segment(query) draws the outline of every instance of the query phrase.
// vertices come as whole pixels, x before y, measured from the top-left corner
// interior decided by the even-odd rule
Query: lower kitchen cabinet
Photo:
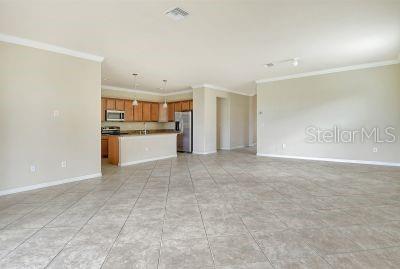
[[[101,157],[103,158],[107,158],[108,156],[108,136],[102,136],[101,141]]]

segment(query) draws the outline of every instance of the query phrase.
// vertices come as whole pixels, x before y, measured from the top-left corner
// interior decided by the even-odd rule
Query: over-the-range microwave
[[[117,122],[125,121],[125,113],[124,111],[114,110],[106,110],[106,121],[119,121]]]

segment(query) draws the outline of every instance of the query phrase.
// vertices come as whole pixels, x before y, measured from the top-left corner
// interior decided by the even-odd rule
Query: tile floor
[[[216,268],[223,269],[234,268],[400,268],[400,168],[318,162],[256,157],[252,148],[202,156],[181,154],[177,159],[165,160],[121,168],[104,165],[102,178],[61,185],[28,192],[0,197],[0,268]]]

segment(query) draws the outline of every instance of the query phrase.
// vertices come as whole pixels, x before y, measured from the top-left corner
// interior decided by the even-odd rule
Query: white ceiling
[[[400,0],[368,0],[355,0],[331,1],[327,0],[257,1],[230,1],[226,0],[201,1],[38,1],[0,0],[0,32],[106,57],[102,67],[103,84],[132,89],[132,72],[140,73],[140,90],[159,92],[163,79],[168,79],[167,91],[187,90],[191,86],[205,83],[249,94],[255,91],[255,80],[370,62],[396,59],[400,51]],[[183,21],[174,21],[163,15],[164,11],[177,5],[191,14]],[[299,56],[301,62],[297,67],[287,64],[268,69],[263,67],[264,63],[287,59]]]

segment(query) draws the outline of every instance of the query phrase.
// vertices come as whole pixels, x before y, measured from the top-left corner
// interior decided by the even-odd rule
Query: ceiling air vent
[[[176,8],[172,8],[166,11],[164,14],[169,17],[176,21],[184,19],[185,17],[189,15],[190,14],[186,11],[178,7],[174,7]]]

